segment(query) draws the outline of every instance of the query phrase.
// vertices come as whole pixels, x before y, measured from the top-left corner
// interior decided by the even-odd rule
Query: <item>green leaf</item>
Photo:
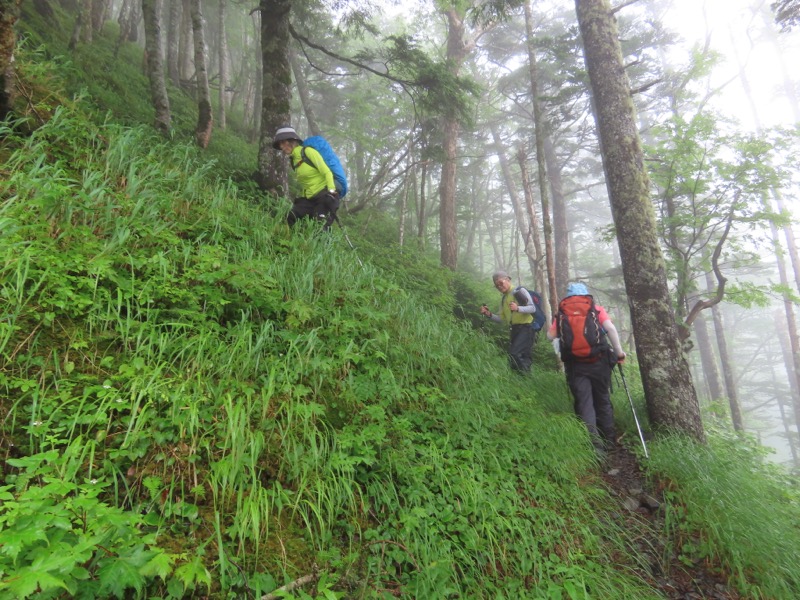
[[[138,593],[142,590],[145,582],[143,577],[138,570],[127,560],[119,558],[115,558],[105,563],[98,571],[97,575],[101,584],[101,592],[110,593],[119,598],[124,597],[127,589],[134,588]]]
[[[37,592],[44,592],[48,590],[59,588],[68,589],[64,581],[46,572],[39,571],[35,568],[25,568],[16,572],[15,574],[0,585],[0,590],[6,589],[12,592],[11,598],[24,599]]]
[[[201,583],[209,587],[211,583],[211,576],[202,562],[201,557],[195,556],[192,560],[180,566],[175,572],[175,576],[183,582],[185,589],[194,589],[197,583]]]
[[[140,569],[140,573],[146,577],[151,577],[155,576],[160,577],[163,581],[171,573],[174,561],[174,557],[172,555],[162,551],[157,551],[153,557]]]

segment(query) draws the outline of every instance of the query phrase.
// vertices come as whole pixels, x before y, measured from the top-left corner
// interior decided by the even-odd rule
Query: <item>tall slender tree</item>
[[[171,117],[170,106],[165,83],[164,61],[161,31],[161,0],[142,0],[142,7],[145,25],[146,55],[148,76],[150,84],[151,98],[155,112],[155,128],[164,134],[169,134],[171,126]]]
[[[228,91],[230,75],[229,70],[228,41],[226,28],[227,12],[227,4],[226,0],[219,0],[219,18],[218,41],[219,84],[219,127],[224,130],[227,125],[227,111],[229,95]]]
[[[191,15],[194,46],[194,60],[198,107],[198,119],[195,134],[196,143],[202,148],[206,148],[210,140],[213,126],[213,116],[211,104],[207,67],[208,61],[207,50],[205,42],[205,26],[202,11],[201,0],[191,0]]]
[[[440,244],[441,264],[446,267],[455,270],[457,266],[458,252],[456,213],[457,152],[460,129],[459,116],[454,108],[446,109],[442,121],[442,140],[443,154],[442,171],[439,188]],[[446,59],[451,75],[457,78],[465,60],[474,45],[465,38],[465,9],[458,6],[459,3],[453,3],[443,9],[448,25]]]
[[[590,81],[594,110],[607,185],[622,263],[643,384],[650,418],[655,426],[678,430],[700,440],[705,438],[699,407],[688,364],[682,352],[667,283],[665,262],[659,246],[654,212],[649,198],[649,187],[628,79],[625,72],[616,23],[608,0],[576,0],[576,11],[584,49],[584,57]]]
[[[542,207],[542,219],[544,227],[547,292],[550,303],[551,314],[556,314],[558,293],[556,286],[554,246],[550,212],[550,208],[545,151],[546,125],[538,90],[539,84],[539,78],[533,32],[533,22],[530,0],[524,4],[524,10],[526,29],[526,42],[534,123],[534,130],[537,166],[537,179]]]
[[[181,17],[182,5],[181,0],[169,0],[169,15],[167,39],[167,72],[169,78],[176,87],[180,84],[179,55],[180,45],[181,23]]]

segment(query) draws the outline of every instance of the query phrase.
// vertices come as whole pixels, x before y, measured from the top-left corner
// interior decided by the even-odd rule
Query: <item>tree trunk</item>
[[[694,326],[698,349],[700,357],[704,380],[705,380],[708,388],[710,401],[717,400],[723,397],[721,380],[716,358],[708,329],[708,325],[704,316],[700,315],[694,322]]]
[[[786,318],[786,329],[791,349],[792,369],[787,369],[790,378],[794,378],[793,382],[800,390],[800,340],[798,336],[796,317],[792,300],[787,293],[783,293],[783,299]],[[789,278],[783,258],[778,227],[772,220],[770,224],[773,244],[781,285],[788,289],[789,285]],[[751,87],[744,70],[744,66],[736,52],[735,56],[739,67],[739,76],[756,125],[756,130],[761,133],[762,127],[760,117],[752,94]],[[784,234],[788,245],[789,255],[795,278],[795,284],[800,291],[800,267],[794,234],[791,224],[783,225]],[[800,433],[800,397],[795,396],[793,405],[796,425]],[[772,194],[778,212],[783,212],[784,208],[780,192],[773,187]],[[796,97],[793,88],[788,88],[788,95],[794,109],[794,117],[798,117]],[[764,197],[763,204],[765,209],[772,210],[768,198]]]
[[[126,42],[136,42],[138,38],[138,21],[140,16],[141,3],[137,0],[123,0],[118,18],[119,30],[119,35],[115,49],[115,57],[116,57],[122,44]]]
[[[547,170],[552,197],[553,240],[555,264],[555,280],[556,290],[562,293],[566,289],[569,279],[569,237],[567,220],[566,201],[564,197],[561,173],[562,168],[558,161],[555,149],[549,135],[546,135],[544,143],[544,147]]]
[[[191,0],[181,0],[181,19],[178,63],[179,61],[179,83],[184,90],[188,90],[193,89],[193,84],[194,78],[192,57],[193,53],[192,49],[193,45],[192,34],[191,9]]]
[[[204,31],[205,26],[201,8],[201,0],[191,0],[191,9],[192,30],[194,43],[194,62],[197,85],[198,120],[195,132],[196,143],[202,148],[207,148],[210,140],[213,126],[213,119],[207,70],[207,55]]]
[[[418,219],[417,236],[419,240],[421,248],[424,248],[426,244],[427,230],[427,218],[426,195],[426,185],[428,177],[428,162],[423,162],[420,177],[419,205],[418,210]]]
[[[155,112],[155,128],[163,134],[168,136],[171,126],[171,118],[169,100],[166,89],[161,36],[161,0],[142,0],[142,7],[145,25],[146,55],[148,75],[150,84],[151,98]]]
[[[180,85],[180,73],[179,64],[181,33],[181,17],[182,7],[181,0],[169,0],[169,17],[167,41],[167,70],[169,78],[176,87]]]
[[[576,0],[576,9],[593,98],[593,103],[607,185],[619,246],[644,390],[651,422],[656,426],[681,431],[703,442],[705,437],[697,399],[687,362],[682,352],[668,288],[665,263],[659,245],[654,211],[649,196],[649,187],[628,79],[625,73],[617,28],[607,0]]]
[[[262,92],[261,121],[258,160],[258,183],[263,190],[275,194],[288,192],[286,164],[284,158],[272,149],[272,141],[275,131],[281,126],[290,124],[291,72],[289,61],[289,19],[292,0],[260,0],[261,24]]]
[[[538,94],[538,73],[535,50],[533,39],[533,30],[530,0],[528,0],[524,6],[529,73],[534,122],[537,168],[537,178],[542,207],[542,218],[544,231],[547,289],[550,304],[551,314],[556,314],[558,299],[558,290],[556,289],[555,262],[551,221],[544,145],[545,137],[545,126]]]
[[[256,46],[258,50],[256,53],[256,68],[252,102],[252,136],[251,141],[256,142],[260,138],[261,124],[262,91],[263,87],[263,56],[261,50],[261,16],[259,11],[253,11],[252,16],[255,33]]]
[[[798,447],[800,443],[800,437],[792,429],[791,422],[800,433],[800,386],[795,375],[795,368],[792,355],[792,350],[786,325],[785,315],[781,315],[780,311],[776,311],[774,317],[775,329],[779,339],[785,372],[788,377],[790,393],[790,406],[792,410],[792,418],[785,414],[783,404],[779,402],[788,442],[792,453],[795,468],[800,467],[800,460],[798,460]]]
[[[522,234],[524,246],[524,251],[528,260],[532,280],[536,286],[538,272],[537,258],[534,246],[531,240],[531,236],[525,234],[531,229],[526,224],[527,220],[523,208],[522,203],[512,177],[507,156],[504,151],[504,146],[496,124],[492,123],[490,127],[497,153],[501,169],[512,204],[518,228]],[[522,273],[520,272],[520,279],[522,279]]]
[[[439,189],[440,203],[439,211],[440,221],[440,247],[441,264],[454,271],[457,267],[458,249],[456,213],[456,190],[457,150],[460,128],[458,118],[454,111],[449,111],[443,118],[442,134],[443,162]],[[458,75],[466,54],[466,46],[464,42],[465,27],[463,18],[456,9],[451,7],[445,11],[448,22],[447,45],[446,58],[453,76]]]
[[[534,274],[534,280],[537,290],[544,295],[545,299],[549,297],[545,269],[540,268],[542,261],[543,255],[540,230],[537,215],[534,207],[532,190],[529,176],[527,171],[526,156],[524,151],[521,147],[517,152],[517,160],[520,167],[523,189],[525,197],[529,225],[526,229],[527,233],[526,239],[532,239],[533,246],[535,251],[536,263],[537,268]]]
[[[223,131],[226,127],[227,112],[228,102],[229,75],[228,66],[229,62],[228,57],[228,47],[226,29],[226,0],[219,0],[219,36],[218,40],[219,80],[219,126]]]
[[[399,222],[398,241],[398,245],[402,248],[405,240],[406,220],[406,215],[408,202],[408,198],[410,191],[410,178],[407,174],[404,180],[398,203]],[[409,152],[409,158],[411,155]]]
[[[92,40],[91,23],[91,0],[79,0],[78,9],[68,47],[69,51],[74,51],[82,40],[83,41],[90,44]]]
[[[298,94],[308,125],[308,129],[309,135],[322,135],[322,131],[318,124],[311,99],[311,97],[306,78],[295,51],[290,50],[289,57],[292,70]]]
[[[93,0],[91,7],[91,25],[93,32],[100,33],[103,28],[108,17],[108,14],[110,10],[110,0]]]
[[[12,112],[14,96],[14,52],[16,43],[15,24],[19,17],[21,0],[0,0],[0,122]]]
[[[733,369],[733,365],[729,355],[722,314],[719,305],[715,304],[711,307],[717,344],[725,387],[730,409],[733,426],[736,431],[744,431],[743,419]],[[712,273],[708,271],[705,276],[709,296],[716,292],[717,283]]]

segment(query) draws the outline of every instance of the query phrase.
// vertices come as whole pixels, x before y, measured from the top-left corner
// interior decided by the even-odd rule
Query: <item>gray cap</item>
[[[295,130],[295,129],[289,126],[283,126],[278,129],[274,137],[272,145],[274,149],[279,149],[279,143],[284,140],[295,140],[302,144],[303,140],[299,136]]]
[[[499,279],[511,279],[507,272],[502,270],[499,270],[494,272],[492,276],[492,280],[495,281]]]

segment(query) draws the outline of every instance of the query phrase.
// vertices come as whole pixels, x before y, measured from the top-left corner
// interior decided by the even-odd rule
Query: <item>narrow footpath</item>
[[[726,583],[726,579],[719,566],[702,561],[689,561],[671,549],[664,536],[664,510],[663,489],[650,483],[640,469],[636,456],[622,445],[611,452],[601,469],[601,474],[612,495],[619,503],[619,512],[615,513],[621,525],[634,534],[632,552],[644,558],[637,568],[639,575],[671,600],[744,600],[741,596]]]

